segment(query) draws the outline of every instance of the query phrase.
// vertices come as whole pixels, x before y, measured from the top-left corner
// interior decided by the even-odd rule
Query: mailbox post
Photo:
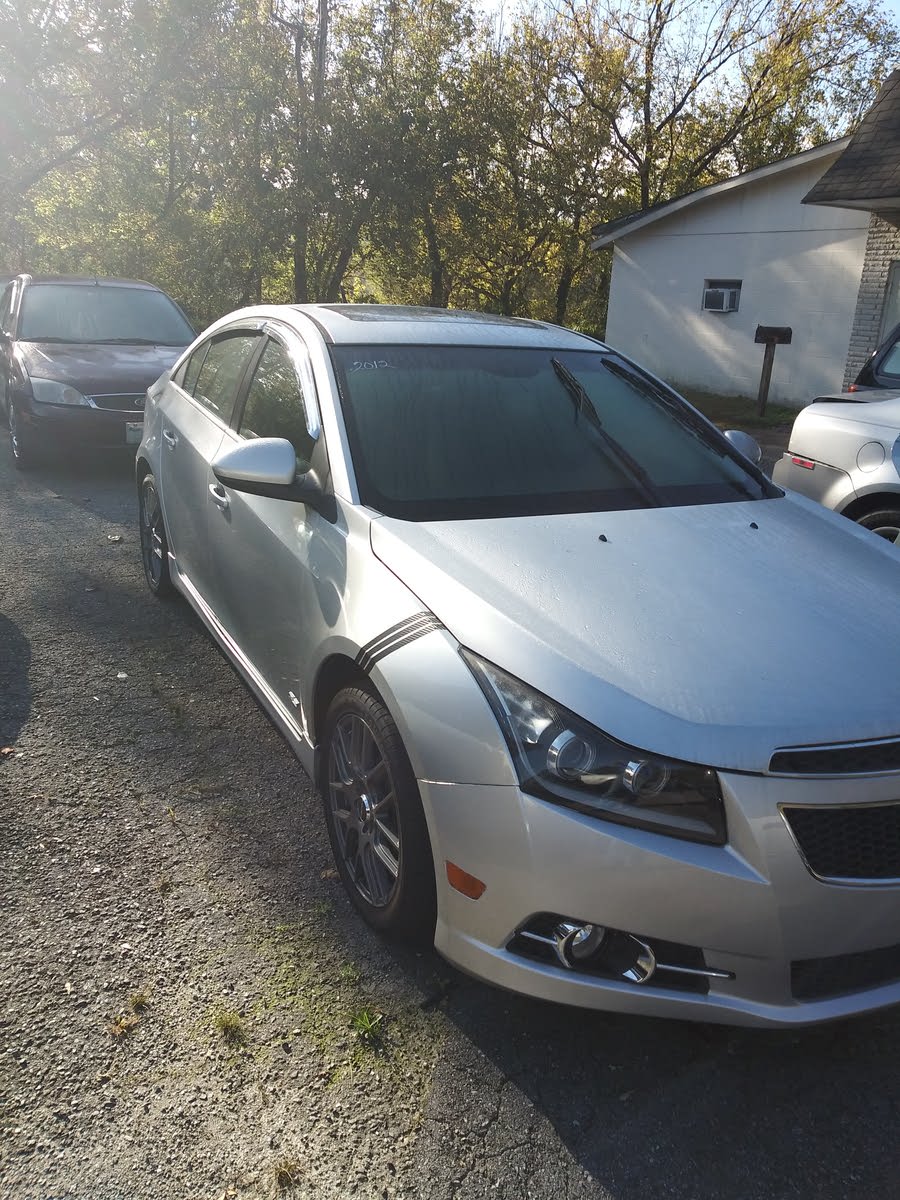
[[[775,346],[779,344],[791,344],[792,338],[792,328],[758,325],[756,330],[755,343],[765,345],[763,365],[760,380],[758,396],[758,413],[761,417],[765,412],[770,384],[775,352]]]

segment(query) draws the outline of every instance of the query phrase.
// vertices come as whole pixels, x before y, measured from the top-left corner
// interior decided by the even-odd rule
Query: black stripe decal
[[[442,623],[432,614],[426,612],[407,619],[390,628],[364,646],[357,655],[356,662],[364,672],[368,673],[376,662],[390,653],[433,631],[444,628]]]
[[[368,643],[360,650],[357,661],[365,656],[373,653],[380,649],[382,645],[411,631],[421,625],[430,626],[437,619],[427,612],[422,612],[404,620],[386,630]]]

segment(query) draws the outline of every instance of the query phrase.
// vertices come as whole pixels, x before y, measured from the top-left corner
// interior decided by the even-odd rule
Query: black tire
[[[422,945],[433,942],[436,914],[436,893],[433,855],[415,776],[398,731],[383,702],[363,685],[343,689],[333,699],[325,720],[319,785],[323,800],[327,827],[338,871],[353,904],[371,927],[396,940]]]
[[[160,599],[170,598],[176,593],[171,580],[168,557],[168,547],[163,517],[154,476],[149,472],[142,477],[138,486],[139,526],[142,563],[146,582],[151,592]]]
[[[14,465],[17,470],[23,471],[31,469],[40,462],[40,455],[28,431],[22,428],[18,421],[14,403],[10,399],[8,403],[8,410],[7,419],[10,449]]]
[[[894,544],[900,547],[900,509],[888,509],[866,514],[858,519],[858,523]]]

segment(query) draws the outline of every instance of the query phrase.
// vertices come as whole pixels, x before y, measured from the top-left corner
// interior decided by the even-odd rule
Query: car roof
[[[594,339],[549,323],[462,310],[394,305],[360,304],[285,305],[284,307],[302,313],[314,321],[327,341],[336,344],[361,345],[384,344],[450,344],[502,346],[529,346],[564,349],[589,349],[603,345]],[[267,312],[274,315],[274,307]]]
[[[61,285],[84,285],[126,287],[159,291],[156,286],[144,281],[124,278],[69,275],[31,275],[27,273],[22,273],[17,277],[26,281],[29,286],[46,284]]]

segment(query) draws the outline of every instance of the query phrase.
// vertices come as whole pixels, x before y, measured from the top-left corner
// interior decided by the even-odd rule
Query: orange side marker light
[[[486,884],[450,861],[446,861],[446,870],[448,881],[453,888],[469,898],[476,900],[480,899],[486,889]]]

